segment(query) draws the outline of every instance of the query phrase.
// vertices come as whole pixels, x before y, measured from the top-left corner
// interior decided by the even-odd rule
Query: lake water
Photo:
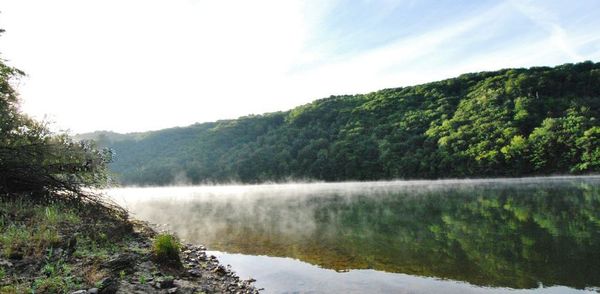
[[[203,244],[225,264],[230,264],[241,278],[257,278],[256,286],[265,288],[265,293],[434,293],[571,293],[594,292],[600,290],[600,176],[482,180],[402,181],[381,182],[250,185],[110,189],[107,193],[130,210],[136,218],[165,225],[187,242]]]

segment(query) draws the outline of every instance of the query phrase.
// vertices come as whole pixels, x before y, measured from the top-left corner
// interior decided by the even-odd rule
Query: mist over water
[[[399,291],[418,292],[439,282],[449,283],[458,294],[466,284],[437,279],[447,279],[466,282],[470,290],[477,292],[511,288],[541,291],[588,289],[600,286],[600,176],[480,180],[408,181],[248,185],[111,189],[106,193],[131,211],[135,217],[158,224],[164,224],[187,242],[205,244],[209,249],[228,253],[218,256],[233,265],[234,269],[257,278],[268,291],[337,291],[375,292],[372,283],[383,283]],[[280,270],[274,276],[271,270],[256,265],[270,262],[277,265]],[[304,276],[312,270],[298,270],[306,265],[317,273],[312,277]],[[329,281],[329,290],[320,284],[325,276]],[[366,282],[342,283],[352,277]],[[301,275],[307,280],[301,285],[294,284]],[[538,289],[539,285],[556,287]]]

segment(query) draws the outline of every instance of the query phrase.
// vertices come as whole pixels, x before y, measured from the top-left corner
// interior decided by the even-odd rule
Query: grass
[[[102,240],[102,238],[99,238],[101,241],[94,240],[86,236],[79,236],[77,239],[77,246],[75,251],[73,254],[77,257],[84,257],[99,260],[107,259],[111,255],[117,252],[121,249],[120,247],[111,242]]]
[[[80,289],[83,285],[82,278],[74,276],[72,266],[60,260],[52,262],[48,262],[42,267],[41,272],[45,275],[34,280],[32,287],[32,292],[51,293],[68,293],[69,290],[74,289]]]
[[[17,200],[4,201],[0,202],[0,247],[2,248],[1,255],[7,258],[32,255],[35,256],[40,256],[45,253],[47,249],[60,245],[61,241],[60,232],[61,226],[78,224],[81,220],[74,210],[64,205],[58,203],[45,205],[33,205],[26,200],[16,199]]]
[[[118,217],[112,217],[109,210],[87,206],[77,203],[56,200],[51,202],[33,201],[23,198],[0,198],[0,258],[21,261],[28,265],[21,269],[0,267],[0,294],[9,293],[67,293],[94,285],[109,274],[100,265],[116,253],[121,252],[127,247],[126,241],[130,240],[132,231],[129,223]]]
[[[180,257],[179,257],[181,245],[175,236],[168,234],[159,234],[154,238],[152,250],[152,253],[156,261],[160,262],[162,264],[167,265],[180,266]]]
[[[48,248],[58,245],[60,243],[60,239],[57,229],[44,224],[37,227],[33,227],[21,224],[11,224],[6,227],[0,236],[0,245],[2,248],[2,255],[7,258],[11,258],[20,256],[29,255],[39,256]]]

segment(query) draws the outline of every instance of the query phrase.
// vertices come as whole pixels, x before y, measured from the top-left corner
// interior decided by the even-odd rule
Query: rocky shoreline
[[[205,293],[224,293],[255,294],[261,291],[253,285],[254,279],[242,280],[227,266],[222,265],[214,255],[207,255],[205,246],[190,244],[182,244],[180,257],[182,266],[179,268],[165,267],[153,261],[150,254],[144,253],[151,248],[151,238],[143,240],[137,240],[130,242],[129,249],[115,256],[108,260],[103,266],[120,278],[104,278],[97,287],[75,291],[70,294],[115,293],[119,294],[156,293],[180,293],[184,294]]]
[[[204,245],[183,244],[169,233],[148,223],[129,218],[120,218],[115,216],[114,210],[103,210],[104,206],[83,207],[62,203],[41,203],[24,200],[0,200],[0,293],[55,293],[88,294],[189,293],[260,293],[253,283],[254,279],[242,280],[227,266],[221,265],[215,256],[207,254]],[[159,240],[165,236],[172,238],[173,254],[167,261],[160,258]]]

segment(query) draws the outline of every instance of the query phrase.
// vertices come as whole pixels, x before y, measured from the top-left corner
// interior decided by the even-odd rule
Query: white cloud
[[[576,48],[572,47],[573,42],[569,40],[567,32],[559,23],[558,17],[556,15],[531,1],[522,1],[512,0],[511,3],[517,10],[529,18],[541,27],[550,33],[549,43],[555,46],[561,50],[571,58],[580,60],[584,57],[577,53]]]

